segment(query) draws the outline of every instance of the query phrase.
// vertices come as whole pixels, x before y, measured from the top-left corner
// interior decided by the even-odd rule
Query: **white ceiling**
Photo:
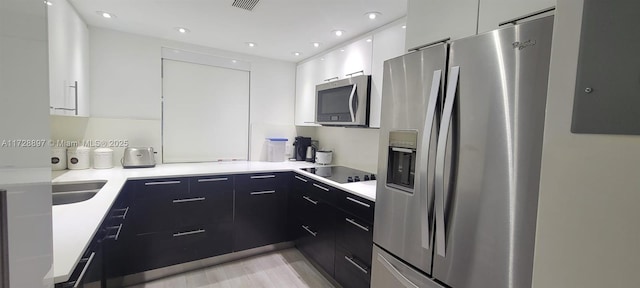
[[[340,43],[407,15],[407,0],[260,0],[253,10],[249,11],[231,6],[234,0],[69,0],[89,25],[195,44],[270,58],[296,62],[321,52]],[[371,20],[364,14],[370,11],[375,11],[383,13],[377,19]],[[117,15],[113,20],[104,18],[95,11],[105,11]],[[192,32],[185,34],[179,34],[174,27],[187,27]],[[345,30],[343,37],[337,37],[330,32],[337,29]],[[251,48],[247,46],[245,42],[255,42],[258,46]],[[320,48],[314,48],[311,42],[322,42]],[[301,56],[291,55],[295,51],[302,52]]]

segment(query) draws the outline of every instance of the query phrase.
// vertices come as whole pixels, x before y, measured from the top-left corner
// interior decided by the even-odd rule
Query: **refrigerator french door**
[[[396,287],[517,288],[531,286],[540,167],[553,20],[550,16],[475,36],[442,44],[386,61],[383,88],[383,97],[374,239],[377,251],[373,256],[372,287],[379,287],[391,278],[397,280]],[[411,278],[401,272],[410,269],[422,273],[425,279]],[[390,275],[383,281],[378,275]]]

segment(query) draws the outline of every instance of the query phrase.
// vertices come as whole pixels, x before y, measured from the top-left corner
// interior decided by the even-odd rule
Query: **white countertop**
[[[376,181],[369,181],[341,184],[304,171],[298,168],[318,166],[307,162],[262,162],[242,161],[240,162],[225,162],[166,164],[158,165],[153,168],[125,169],[119,168],[105,169],[71,170],[55,178],[52,183],[67,182],[107,180],[105,186],[91,199],[77,203],[53,206],[52,212],[53,230],[54,282],[58,283],[67,281],[98,228],[127,180],[147,178],[163,178],[167,177],[243,173],[293,171],[311,178],[372,201],[375,201],[376,189]]]

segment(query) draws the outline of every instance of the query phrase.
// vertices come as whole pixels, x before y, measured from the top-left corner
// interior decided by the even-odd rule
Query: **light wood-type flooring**
[[[263,287],[267,288],[330,287],[334,287],[316,268],[312,266],[304,256],[295,248],[282,250],[218,265],[161,279],[143,284],[129,287],[133,288],[208,288],[256,288]]]

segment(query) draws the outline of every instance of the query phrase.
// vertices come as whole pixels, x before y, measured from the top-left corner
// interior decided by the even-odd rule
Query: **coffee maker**
[[[311,139],[310,137],[306,137],[298,136],[299,137],[295,137],[295,140],[293,144],[294,146],[294,150],[295,160],[298,161],[305,161],[306,159],[307,150],[311,145]]]

